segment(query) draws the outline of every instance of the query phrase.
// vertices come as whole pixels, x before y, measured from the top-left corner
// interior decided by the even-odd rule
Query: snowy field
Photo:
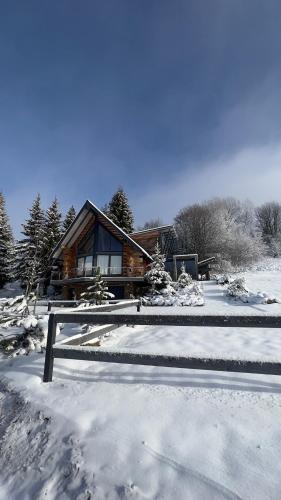
[[[2,451],[0,458],[0,498],[4,500],[55,499],[184,499],[197,500],[208,499],[279,500],[281,496],[280,478],[281,422],[281,377],[217,372],[210,372],[61,360],[55,359],[53,383],[42,384],[44,357],[41,353],[0,362],[2,414],[0,420],[0,440]],[[103,347],[149,352],[235,356],[281,360],[281,331],[266,329],[201,328],[136,326],[119,328],[103,342]],[[205,305],[201,307],[143,308],[145,313],[217,314],[281,314],[281,304],[253,305],[233,301],[225,296],[222,287],[212,282],[204,284]],[[275,268],[249,271],[245,275],[249,289],[265,291],[281,299],[281,272],[274,261]],[[62,330],[59,339],[77,332],[77,326],[72,325]]]

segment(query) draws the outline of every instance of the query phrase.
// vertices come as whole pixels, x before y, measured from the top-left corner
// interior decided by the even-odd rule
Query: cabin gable
[[[80,225],[76,218],[73,225],[74,229],[64,236],[53,252],[54,269],[51,280],[52,285],[62,285],[64,289],[64,296],[70,297],[69,289],[73,295],[78,296],[91,282],[97,273],[98,268],[109,286],[114,283],[116,294],[125,296],[134,291],[130,285],[134,281],[143,282],[143,278],[151,259],[149,254],[133,240],[114,224],[99,210],[96,214],[88,206],[89,214],[80,210]]]

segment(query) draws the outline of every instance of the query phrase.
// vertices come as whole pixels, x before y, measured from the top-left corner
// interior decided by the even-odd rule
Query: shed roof
[[[172,225],[164,225],[162,226],[156,227],[132,232],[131,234],[130,232],[130,236],[132,236],[132,237],[136,235],[141,234],[149,233],[154,231],[158,231],[163,233],[168,232],[171,230],[174,230],[174,226]]]

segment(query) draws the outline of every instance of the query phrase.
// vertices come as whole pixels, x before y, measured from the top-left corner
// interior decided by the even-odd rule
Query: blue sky
[[[190,203],[215,196],[234,196],[251,199],[256,203],[280,198],[281,172],[281,29],[281,4],[279,0],[169,0],[102,0],[64,0],[32,1],[1,2],[0,31],[0,189],[5,193],[12,222],[17,232],[37,192],[41,193],[45,207],[57,196],[64,211],[73,203],[78,209],[87,198],[100,206],[109,200],[119,184],[124,186],[139,224],[154,215],[169,223],[180,208]]]

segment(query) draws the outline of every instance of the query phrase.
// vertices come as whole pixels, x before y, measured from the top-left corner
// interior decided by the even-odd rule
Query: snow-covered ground
[[[211,372],[62,360],[55,359],[53,383],[42,384],[44,357],[41,353],[1,361],[0,405],[2,412],[0,419],[0,442],[2,450],[0,457],[0,498],[13,500],[38,499],[184,499],[235,499],[276,500],[280,499],[281,401],[281,377],[273,376]],[[221,355],[281,359],[281,331],[265,329],[198,328],[137,326],[120,328],[104,341],[103,347],[130,349],[143,352],[154,352]],[[203,284],[206,304],[201,308],[183,307],[170,308],[148,307],[143,309],[144,313],[217,314],[281,314],[281,304],[262,305],[243,304],[226,297],[222,287],[211,282]],[[253,290],[260,289],[281,298],[281,270],[251,270],[245,274],[247,285]],[[62,339],[76,331],[78,326],[69,326],[59,334]]]

